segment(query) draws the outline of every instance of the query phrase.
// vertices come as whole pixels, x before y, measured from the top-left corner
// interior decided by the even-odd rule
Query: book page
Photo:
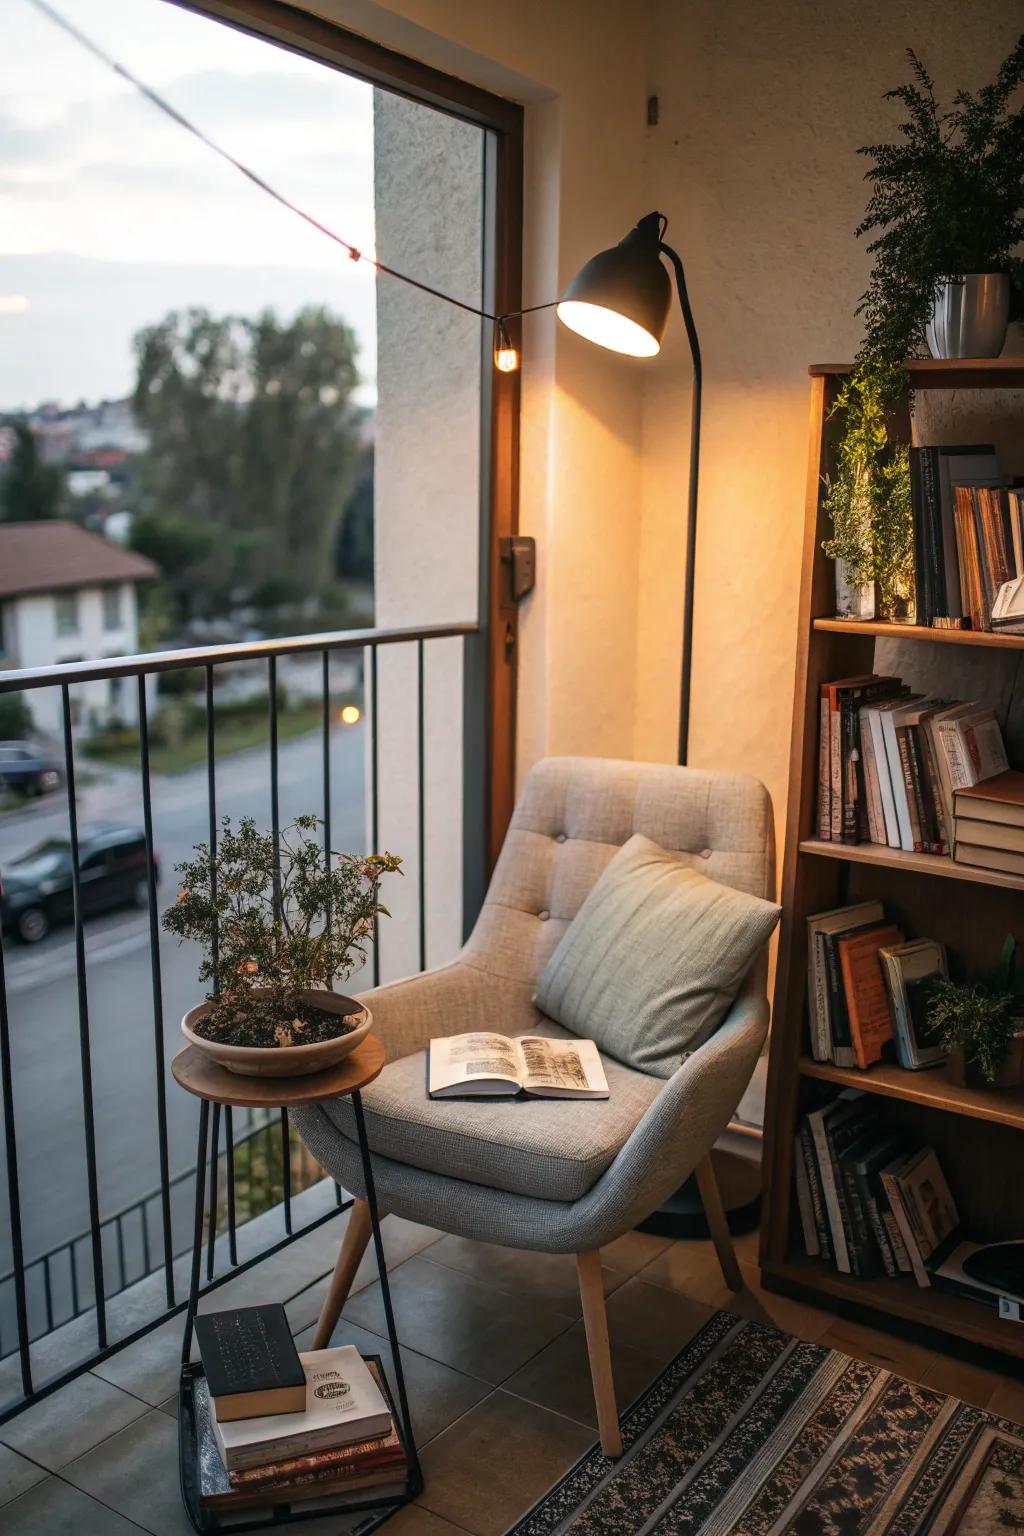
[[[487,1032],[476,1032],[430,1040],[429,1092],[433,1093],[461,1084],[483,1079],[505,1079],[518,1086],[520,1080],[519,1056],[514,1041],[504,1036]]]
[[[530,1091],[546,1089],[567,1093],[607,1091],[607,1082],[594,1041],[552,1039],[544,1037],[525,1036],[518,1039],[523,1067],[523,1087]]]

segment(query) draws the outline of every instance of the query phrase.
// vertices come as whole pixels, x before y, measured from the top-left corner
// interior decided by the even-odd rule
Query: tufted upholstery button
[[[558,843],[565,843],[567,839],[567,835],[563,832],[558,833],[554,840]]]
[[[712,849],[708,848],[705,848],[700,851],[700,856],[703,858],[707,858],[711,857],[712,853]]]
[[[548,920],[550,916],[548,909],[543,909],[537,914],[540,921],[544,922]]]

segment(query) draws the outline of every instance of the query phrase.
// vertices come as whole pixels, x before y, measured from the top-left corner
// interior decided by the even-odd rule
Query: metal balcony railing
[[[0,672],[0,695],[46,688],[59,688],[72,894],[72,922],[87,1223],[61,1243],[29,1258],[25,1253],[22,1185],[19,1175],[19,1108],[3,937],[0,932],[0,1087],[10,1255],[0,1274],[0,1331],[7,1294],[8,1333],[0,1332],[0,1357],[17,1355],[21,1393],[6,1401],[0,1392],[0,1423],[185,1308],[185,1287],[176,1279],[172,1203],[176,1189],[195,1184],[193,1171],[172,1176],[169,1158],[164,1006],[151,775],[151,742],[146,679],[160,673],[199,668],[204,675],[207,838],[215,851],[218,832],[215,686],[217,669],[236,663],[266,663],[270,818],[274,836],[280,832],[278,660],[294,656],[320,656],[321,767],[325,851],[332,847],[330,661],[339,651],[362,654],[369,722],[367,811],[369,848],[376,850],[379,832],[379,773],[378,654],[382,646],[414,647],[416,660],[415,779],[417,862],[416,918],[420,969],[426,965],[424,649],[433,642],[460,637],[465,647],[481,634],[477,624],[457,624],[403,629],[367,629]],[[136,680],[142,819],[144,825],[155,1103],[153,1119],[159,1166],[158,1187],[118,1212],[103,1214],[97,1145],[88,964],[83,907],[73,688],[80,683],[124,678]],[[239,1150],[268,1128],[248,1122],[237,1142],[231,1108],[224,1108],[222,1156],[219,1105],[214,1107],[208,1210],[218,1212],[218,1171],[223,1155],[229,1266],[215,1276],[216,1218],[207,1229],[207,1291],[334,1216],[347,1202],[338,1188],[330,1209],[298,1229],[292,1221],[293,1176],[291,1134],[286,1110],[280,1116],[280,1172],[271,1194],[280,1191],[285,1237],[239,1263],[237,1250]],[[32,1345],[51,1330],[92,1310],[96,1342],[68,1367],[41,1380]],[[163,1272],[163,1303],[141,1324],[115,1338],[108,1327],[108,1300],[144,1274]],[[66,1297],[55,1300],[55,1276],[63,1272],[62,1253],[67,1266]],[[126,1257],[126,1236],[138,1228],[132,1260]],[[373,983],[381,979],[377,945],[372,953]],[[79,1253],[85,1252],[84,1274],[79,1272]],[[250,1149],[247,1178],[252,1181],[253,1163]]]

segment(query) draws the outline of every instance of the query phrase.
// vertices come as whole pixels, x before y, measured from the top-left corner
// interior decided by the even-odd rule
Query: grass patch
[[[265,709],[258,715],[215,720],[217,758],[268,744],[269,731]],[[206,734],[204,729],[190,731],[172,745],[150,741],[150,768],[157,773],[181,772],[206,761]],[[98,737],[83,746],[83,752],[98,761],[136,768],[139,763],[138,733],[133,731],[118,731],[116,741],[104,741]],[[319,703],[309,703],[278,711],[278,741],[285,741],[314,731],[322,725],[322,709]]]

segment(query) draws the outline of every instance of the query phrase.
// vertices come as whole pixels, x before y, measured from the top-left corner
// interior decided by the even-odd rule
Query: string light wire
[[[499,316],[398,270],[368,255],[295,203],[214,140],[162,96],[106,51],[46,0],[28,0],[35,10],[51,21],[99,61],[129,84],[157,109],[231,166],[255,186],[285,209],[343,249],[354,263],[363,262],[377,271],[454,307],[492,323],[501,336],[506,334],[504,322],[508,319],[554,307],[555,301]]]

